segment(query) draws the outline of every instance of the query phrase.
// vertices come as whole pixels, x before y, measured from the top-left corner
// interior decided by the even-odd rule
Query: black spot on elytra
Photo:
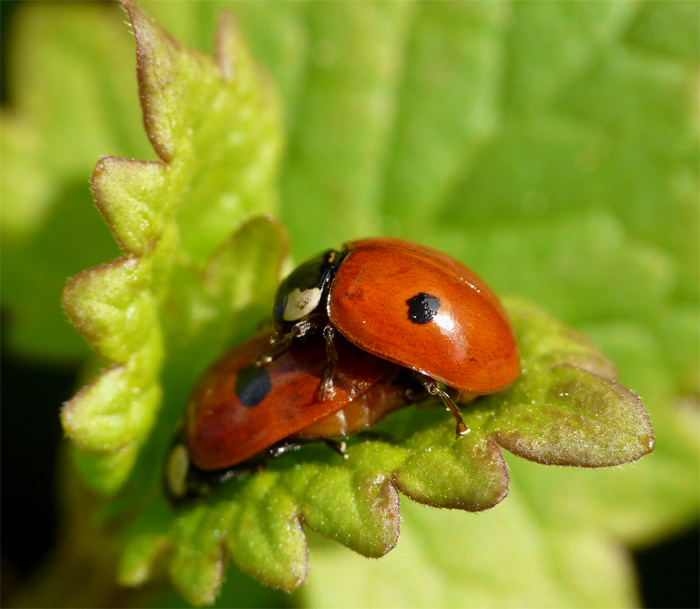
[[[422,292],[412,297],[406,301],[408,308],[408,317],[411,322],[418,324],[424,324],[428,323],[434,319],[440,307],[440,300],[435,296]]]
[[[269,371],[254,364],[246,367],[240,370],[237,376],[235,384],[235,391],[241,403],[247,407],[252,407],[258,405],[268,394],[272,387]]]

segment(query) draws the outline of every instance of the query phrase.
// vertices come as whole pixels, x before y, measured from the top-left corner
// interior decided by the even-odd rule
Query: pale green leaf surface
[[[338,547],[311,536],[311,576],[301,595],[303,605],[315,607],[517,607],[626,606],[634,592],[634,581],[624,554],[612,543],[592,530],[584,528],[554,530],[542,522],[538,513],[532,509],[514,481],[510,497],[497,508],[465,519],[457,512],[428,510],[403,502],[402,540],[398,547],[380,561],[370,561],[354,554],[340,551]],[[352,572],[357,579],[347,577]]]
[[[283,209],[282,219],[294,235],[299,235],[301,256],[335,244],[341,240],[380,232],[381,169],[388,154],[388,144],[396,114],[396,98],[409,25],[414,17],[414,2],[318,4],[308,15],[312,40],[303,99],[282,185],[288,201],[295,203]]]
[[[396,485],[404,494],[421,503],[438,507],[476,511],[492,507],[507,495],[509,478],[505,462],[496,444],[489,438],[475,432],[455,443],[453,430],[445,426],[430,433],[418,434],[407,443],[413,454],[400,468],[395,475]]]
[[[403,79],[397,94],[397,117],[391,139],[392,148],[385,164],[382,188],[383,208],[396,224],[389,228],[413,233],[420,231],[431,222],[485,142],[491,137],[500,119],[498,88],[503,78],[504,63],[503,38],[508,26],[509,13],[507,9],[495,10],[486,3],[474,2],[436,2],[418,4],[405,50]]]

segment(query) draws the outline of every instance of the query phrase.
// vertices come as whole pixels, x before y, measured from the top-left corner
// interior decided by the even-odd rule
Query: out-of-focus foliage
[[[229,331],[241,323],[241,313],[247,308],[264,308],[272,300],[286,246],[284,233],[273,219],[251,220],[241,227],[253,214],[274,210],[281,134],[277,101],[263,73],[259,72],[230,13],[221,19],[214,59],[176,43],[140,9],[127,3],[138,46],[138,77],[146,130],[159,160],[150,162],[111,157],[101,158],[90,182],[96,203],[121,247],[124,257],[82,272],[68,281],[63,296],[64,311],[100,357],[112,364],[66,404],[62,412],[63,429],[81,451],[80,462],[89,480],[97,489],[114,492],[123,484],[153,426],[163,397],[162,371],[167,352],[189,347],[190,357],[208,360],[200,339],[206,335],[212,348],[224,342]],[[196,339],[199,351],[191,350]]]
[[[621,381],[641,395],[654,423],[657,445],[654,455],[630,468],[596,471],[545,468],[509,458],[512,495],[502,507],[480,517],[404,508],[403,540],[380,562],[361,562],[335,544],[315,543],[311,553],[312,576],[299,601],[313,607],[336,603],[339,594],[349,606],[443,600],[474,606],[501,606],[513,598],[540,605],[634,604],[633,584],[612,537],[637,545],[679,528],[698,513],[698,408],[698,4],[645,2],[479,3],[144,2],[144,7],[181,41],[209,51],[217,12],[224,5],[234,9],[256,58],[269,69],[281,92],[287,147],[280,174],[279,215],[290,231],[296,259],[355,237],[382,232],[434,245],[475,267],[498,291],[528,297],[594,338],[621,371]],[[65,277],[118,256],[117,248],[91,203],[86,181],[100,155],[153,159],[141,130],[131,41],[115,6],[46,3],[23,6],[16,15],[10,61],[11,104],[3,112],[2,240],[4,263],[3,301],[10,315],[9,339],[24,354],[56,359],[84,357],[87,350],[63,318],[57,304]],[[191,344],[169,370],[174,396],[187,391],[184,371],[195,349]],[[157,445],[167,442],[169,423],[164,420]],[[398,597],[382,596],[388,577]],[[254,325],[251,309],[240,324]],[[160,454],[153,447],[142,461]]]

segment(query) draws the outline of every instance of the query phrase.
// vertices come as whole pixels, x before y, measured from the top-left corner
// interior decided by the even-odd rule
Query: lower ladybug
[[[326,341],[328,356],[322,391],[324,395],[334,386],[343,357],[335,346],[339,334],[362,350],[411,370],[431,394],[440,396],[457,421],[457,436],[469,431],[454,402],[500,391],[511,385],[519,375],[518,347],[511,323],[499,299],[478,275],[456,260],[436,250],[403,240],[388,238],[370,238],[344,244],[342,251],[327,250],[297,267],[281,284],[277,293],[273,314],[277,330],[270,348],[258,362],[266,366],[299,337],[322,332]]]
[[[173,501],[204,495],[214,483],[249,470],[269,456],[277,456],[310,440],[345,436],[369,427],[392,411],[420,398],[425,393],[406,370],[385,360],[374,357],[341,338],[333,342],[339,358],[334,375],[333,391],[322,398],[321,391],[326,362],[326,346],[323,338],[311,336],[304,340],[296,341],[267,367],[260,368],[255,362],[269,345],[271,336],[269,332],[250,339],[233,348],[207,370],[192,393],[186,409],[183,431],[171,447],[166,466],[165,483],[167,493]]]

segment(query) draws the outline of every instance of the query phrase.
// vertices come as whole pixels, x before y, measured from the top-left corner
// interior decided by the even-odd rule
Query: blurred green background
[[[209,53],[217,11],[225,5],[235,10],[257,58],[269,69],[281,92],[287,141],[277,213],[289,229],[295,261],[353,238],[374,234],[401,236],[442,249],[476,269],[500,293],[525,296],[589,335],[619,364],[622,382],[641,394],[654,422],[658,445],[654,455],[623,472],[630,504],[639,504],[640,520],[611,530],[635,549],[646,606],[697,606],[698,533],[667,542],[696,525],[698,504],[698,306],[699,278],[698,132],[699,2],[603,2],[434,2],[336,3],[314,2],[142,2],[143,6],[179,39]],[[91,201],[87,181],[100,155],[155,158],[142,129],[134,68],[133,43],[120,8],[112,3],[2,3],[2,234],[3,358],[2,479],[3,597],[32,572],[55,538],[56,515],[52,476],[59,442],[58,405],[70,397],[78,368],[90,353],[84,341],[66,321],[58,304],[67,277],[117,256],[119,251]]]

